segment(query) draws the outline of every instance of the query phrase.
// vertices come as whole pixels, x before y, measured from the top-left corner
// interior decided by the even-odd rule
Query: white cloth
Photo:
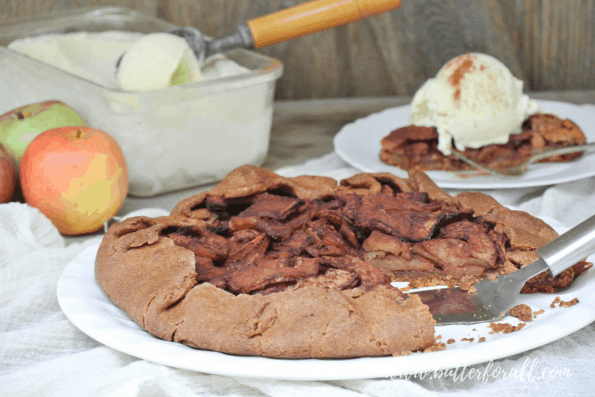
[[[591,324],[568,336],[539,348],[507,358],[469,367],[479,371],[496,368],[517,372],[520,376],[509,378],[501,376],[483,379],[448,376],[438,379],[427,376],[423,379],[385,379],[318,382],[296,382],[225,377],[171,368],[135,358],[106,347],[86,336],[69,322],[59,308],[56,297],[56,284],[65,266],[85,248],[98,242],[101,235],[67,244],[48,219],[36,210],[24,204],[0,204],[0,396],[7,396],[216,396],[283,396],[292,395],[319,396],[429,396],[455,393],[459,396],[504,395],[566,396],[593,395],[595,379],[592,374],[595,354],[595,325]],[[570,228],[595,212],[595,177],[551,187],[487,191],[504,205],[511,205],[538,215],[548,215]],[[300,166],[278,170],[281,175],[290,176],[307,173],[342,178],[358,173],[333,153]],[[543,379],[527,379],[527,369],[535,365],[533,375],[560,369],[567,371],[561,376],[547,376]],[[156,209],[149,214],[158,215],[165,211]]]

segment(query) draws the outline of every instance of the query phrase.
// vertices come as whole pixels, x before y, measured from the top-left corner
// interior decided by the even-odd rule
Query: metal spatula
[[[448,288],[408,292],[418,294],[422,300],[429,308],[438,325],[459,324],[472,324],[482,322],[496,321],[505,316],[510,308],[514,306],[518,296],[525,282],[534,276],[547,270],[553,277],[595,252],[595,215],[588,219],[537,250],[540,256],[537,261],[510,274],[499,276],[494,282],[486,279],[474,285],[476,292],[471,294],[458,288]]]

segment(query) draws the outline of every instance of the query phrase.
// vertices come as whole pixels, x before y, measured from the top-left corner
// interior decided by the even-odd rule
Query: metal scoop
[[[185,39],[195,54],[200,63],[211,55],[235,48],[259,48],[296,38],[353,22],[398,8],[401,4],[401,0],[315,0],[251,20],[238,26],[236,31],[228,35],[210,40],[205,39],[198,29],[191,27],[183,27],[171,29],[165,32],[177,35]],[[122,56],[116,61],[116,70],[118,69]]]
[[[459,324],[469,324],[496,321],[504,317],[515,303],[525,282],[534,276],[546,271],[553,277],[595,252],[595,215],[563,234],[537,250],[540,258],[531,264],[507,275],[502,275],[493,281],[486,279],[474,285],[476,292],[472,293],[455,288],[448,288],[411,292],[417,294],[428,307],[438,325]]]

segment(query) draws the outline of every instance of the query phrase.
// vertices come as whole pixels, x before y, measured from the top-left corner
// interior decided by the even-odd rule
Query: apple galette
[[[536,258],[535,249],[557,236],[547,224],[523,212],[507,210],[490,197],[479,193],[462,193],[454,197],[437,187],[423,172],[412,170],[407,179],[387,174],[360,174],[337,183],[331,178],[311,176],[284,178],[264,168],[243,166],[234,170],[217,186],[180,202],[168,216],[158,218],[136,217],[111,226],[101,243],[96,262],[96,279],[105,292],[140,325],[157,337],[199,348],[234,354],[286,358],[339,358],[406,354],[439,349],[434,333],[434,321],[427,308],[415,294],[405,294],[391,285],[392,281],[410,281],[414,286],[441,284],[468,286],[480,279],[514,271]],[[541,276],[528,281],[524,292],[551,292],[568,285],[591,265],[582,261],[556,278]]]

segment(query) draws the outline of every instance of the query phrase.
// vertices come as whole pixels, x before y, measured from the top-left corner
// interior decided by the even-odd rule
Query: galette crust
[[[300,273],[299,267],[320,266],[318,272],[305,279],[280,278],[273,272],[262,287],[237,277],[256,268],[233,263],[229,269],[212,265],[230,256],[245,257],[247,253],[230,246],[214,233],[238,222],[247,237],[259,234],[274,246],[276,236],[252,229],[256,224],[249,207],[244,216],[223,220],[216,208],[250,198],[250,203],[258,203],[264,194],[274,197],[279,208],[269,210],[269,216],[283,218],[312,202],[324,203],[337,198],[373,201],[375,195],[399,191],[404,197],[427,198],[427,202],[413,203],[424,208],[444,208],[450,212],[483,222],[479,226],[466,222],[465,227],[485,229],[490,225],[496,242],[502,240],[500,252],[480,253],[481,261],[492,263],[498,258],[501,268],[491,270],[491,275],[505,274],[529,263],[535,256],[535,249],[557,237],[556,232],[542,221],[523,212],[509,210],[490,197],[480,193],[461,193],[453,197],[438,187],[423,171],[411,170],[407,179],[384,173],[359,175],[337,182],[331,178],[311,176],[284,178],[267,169],[247,165],[235,169],[219,184],[209,191],[200,193],[178,203],[169,216],[156,218],[134,217],[112,225],[101,242],[96,259],[95,272],[98,283],[111,299],[142,327],[159,338],[198,348],[232,354],[285,358],[340,358],[393,355],[432,350],[436,343],[433,317],[415,294],[406,295],[390,285],[390,281],[411,281],[415,286],[476,281],[473,277],[453,278],[440,273],[413,276],[411,272],[383,269],[364,261],[366,245],[357,240],[344,214],[331,211],[325,213],[341,231],[331,232],[344,239],[349,255],[341,256],[327,246],[313,247],[309,253],[314,257],[300,257],[289,264],[296,267],[293,275]],[[524,292],[552,292],[571,283],[577,275],[591,266],[583,262],[554,279],[543,274],[527,283]],[[385,255],[398,255],[412,247],[415,253],[415,242],[402,242],[384,233],[371,233],[375,245],[392,244]],[[204,257],[178,243],[186,238],[181,230],[209,242],[203,247]],[[477,238],[468,244],[479,246],[486,242]],[[199,267],[209,276],[203,279],[198,274]]]

